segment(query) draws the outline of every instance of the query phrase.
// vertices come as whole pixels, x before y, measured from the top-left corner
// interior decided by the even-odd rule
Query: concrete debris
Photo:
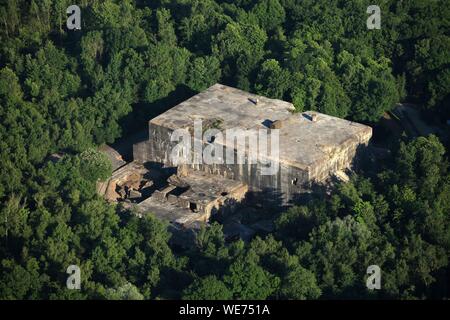
[[[142,195],[139,191],[132,189],[130,189],[128,193],[128,199],[132,200],[139,199],[143,196]]]
[[[116,187],[117,187],[116,183],[113,181],[109,181],[109,182],[107,185],[107,189],[105,194],[105,198],[109,201],[116,201],[120,196],[121,195],[116,192]]]
[[[179,176],[175,175],[171,175],[167,180],[167,182],[175,186],[182,188],[188,188],[189,186],[186,182],[182,180]]]
[[[347,182],[351,179],[350,178],[344,171],[340,170],[335,172],[335,176],[339,179],[338,180],[345,182]]]
[[[154,186],[154,182],[151,180],[146,180],[141,187],[141,189],[150,188],[150,187]]]
[[[126,163],[123,159],[121,155],[114,149],[108,145],[104,145],[100,146],[98,150],[103,153],[108,157],[111,162],[113,171],[127,164]]]

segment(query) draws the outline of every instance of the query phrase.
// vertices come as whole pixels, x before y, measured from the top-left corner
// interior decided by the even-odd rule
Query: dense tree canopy
[[[446,0],[381,1],[382,30],[366,30],[368,1],[316,0],[179,0],[137,1],[126,0],[78,1],[82,11],[82,30],[66,30],[68,0],[5,0],[0,3],[0,260],[0,299],[143,299],[166,298],[205,299],[430,298],[448,298],[450,243],[450,175],[445,148],[436,136],[401,139],[386,160],[354,175],[349,183],[338,184],[330,196],[318,196],[281,214],[274,212],[276,229],[273,234],[256,236],[251,242],[225,242],[221,224],[213,224],[197,233],[195,247],[185,251],[171,245],[168,226],[150,215],[142,218],[118,206],[108,204],[95,193],[96,183],[112,174],[109,162],[95,147],[113,141],[143,125],[148,118],[217,82],[293,103],[297,111],[313,110],[373,125],[399,101],[416,101],[430,119],[441,123],[450,117],[450,7]],[[383,285],[380,291],[368,291],[365,285],[367,265],[378,264],[383,272]],[[67,265],[78,264],[83,271],[82,290],[68,290],[65,286]],[[60,161],[53,161],[51,155],[61,156]]]

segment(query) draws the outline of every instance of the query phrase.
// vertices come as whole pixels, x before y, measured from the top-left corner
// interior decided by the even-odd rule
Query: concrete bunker
[[[266,199],[277,193],[284,204],[290,204],[300,194],[308,191],[308,186],[315,182],[321,182],[332,176],[344,177],[342,173],[346,168],[350,168],[357,157],[357,152],[367,145],[372,135],[372,129],[368,126],[312,111],[296,113],[293,104],[283,101],[259,96],[220,84],[215,84],[206,90],[181,103],[149,121],[148,140],[133,144],[133,157],[134,161],[117,169],[109,181],[99,185],[99,191],[110,201],[120,201],[136,207],[143,214],[150,212],[158,217],[169,221],[178,228],[198,228],[198,223],[207,222],[211,217],[219,212],[233,212],[249,193],[264,193],[266,189],[271,192]],[[245,163],[241,164],[220,163],[208,164],[202,163],[177,165],[171,162],[170,152],[176,144],[169,138],[175,130],[185,128],[193,135],[195,121],[202,120],[202,130],[215,129],[221,131],[229,129],[256,130],[261,129],[267,130],[269,137],[275,128],[279,134],[279,158],[273,159],[279,169],[274,175],[265,175],[261,174],[266,164],[260,161],[254,163],[247,161],[251,155],[249,149],[244,151]],[[215,144],[224,148],[224,154],[228,151],[237,155],[236,144],[228,144],[227,139],[217,139],[213,133],[209,138],[201,141],[202,145]],[[148,168],[148,164],[158,164],[158,169]],[[170,174],[163,173],[166,169],[170,169]]]

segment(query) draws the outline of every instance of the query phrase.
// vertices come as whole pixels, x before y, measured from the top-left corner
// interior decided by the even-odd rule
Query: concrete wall
[[[370,136],[358,139],[349,140],[337,147],[334,151],[330,153],[330,157],[325,159],[320,163],[315,164],[305,170],[283,163],[282,162],[276,175],[261,175],[262,163],[250,164],[246,160],[244,164],[215,164],[211,165],[197,164],[192,164],[184,166],[189,170],[193,170],[204,171],[213,174],[240,181],[248,185],[250,190],[255,191],[266,191],[278,194],[283,203],[286,203],[293,199],[296,195],[307,189],[313,181],[321,181],[327,178],[333,172],[349,167],[355,157],[357,149],[360,145],[368,142]],[[172,130],[166,128],[161,126],[150,124],[149,129],[149,141],[140,143],[135,145],[133,150],[134,160],[144,163],[150,162],[155,164],[159,163],[167,167],[173,167],[170,157],[171,150],[179,143],[170,141]],[[224,155],[227,153],[224,148]]]
[[[328,177],[331,174],[342,169],[351,167],[356,159],[357,161],[359,152],[367,146],[372,134],[370,130],[363,135],[349,139],[334,148],[328,155],[329,156],[309,167],[309,181],[322,181]]]
[[[273,192],[278,191],[286,201],[290,199],[292,194],[300,192],[304,184],[308,182],[308,173],[297,168],[281,164],[277,174],[273,175],[261,175],[261,169],[263,164],[259,163],[255,164],[249,164],[246,157],[244,164],[215,164],[211,165],[199,164],[192,164],[184,166],[191,170],[202,171],[240,181],[248,185],[251,190],[267,190]],[[163,127],[150,124],[149,129],[149,141],[139,143],[134,145],[133,152],[134,160],[143,163],[161,163],[166,167],[170,167],[174,166],[170,158],[170,152],[177,144],[177,142],[170,142],[170,138],[172,131]],[[223,153],[226,154],[225,148]]]

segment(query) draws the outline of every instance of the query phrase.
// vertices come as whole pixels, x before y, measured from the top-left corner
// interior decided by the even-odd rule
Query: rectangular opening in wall
[[[194,212],[198,212],[197,204],[192,202],[190,202],[189,205],[190,210]]]

